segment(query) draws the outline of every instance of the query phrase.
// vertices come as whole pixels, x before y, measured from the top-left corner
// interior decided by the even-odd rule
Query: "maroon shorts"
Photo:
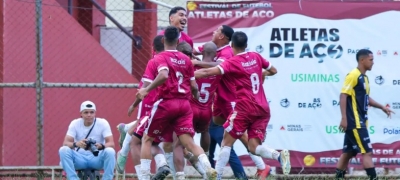
[[[169,130],[173,130],[177,136],[184,134],[188,134],[193,137],[194,136],[193,121],[193,114],[189,100],[185,99],[160,99],[154,103],[153,107],[151,111],[149,121],[148,119],[148,124],[144,132],[150,137],[155,138],[159,136],[164,136]]]
[[[139,110],[138,108],[137,119],[141,119],[146,116],[149,116],[150,115],[151,107],[152,109],[152,104],[149,104],[153,102],[146,101],[142,101],[138,106]]]
[[[196,133],[199,133],[208,132],[208,130],[212,116],[212,112],[211,108],[201,107],[197,106],[192,104],[193,118],[193,127]]]
[[[216,117],[218,116],[226,120],[233,110],[235,106],[235,102],[217,102],[213,104],[213,116]]]
[[[134,135],[140,139],[143,137],[143,134],[145,130],[148,123],[149,116],[144,116],[144,117],[140,119],[139,123],[137,126],[134,131]],[[154,141],[155,143],[168,142],[173,142],[173,133],[172,128],[166,128],[168,129],[165,133],[164,135],[155,137]]]
[[[269,122],[270,118],[270,114],[269,114],[265,116],[254,116],[248,115],[248,113],[244,111],[239,112],[235,110],[229,115],[228,120],[224,123],[223,127],[224,127],[226,132],[227,132],[233,137],[237,139],[238,139],[247,131],[249,139],[253,138],[257,138],[261,140],[262,142],[265,140],[266,128]]]

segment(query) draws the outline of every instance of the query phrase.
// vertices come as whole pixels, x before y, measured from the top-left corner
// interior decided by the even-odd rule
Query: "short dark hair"
[[[237,31],[233,33],[232,38],[232,45],[236,48],[245,49],[247,47],[247,43],[248,39],[246,34],[245,33],[240,31]]]
[[[230,41],[232,40],[232,36],[234,32],[234,30],[230,27],[226,25],[222,25],[221,33],[225,35],[228,39]]]
[[[162,42],[163,35],[157,35],[153,40],[153,49],[157,52],[159,52],[164,51],[164,44]]]
[[[177,7],[173,7],[170,11],[169,13],[169,17],[174,14],[175,14],[179,11],[182,10],[186,12],[186,9],[180,6],[175,6]]]
[[[177,43],[180,33],[177,27],[173,26],[169,26],[165,29],[164,34],[164,43],[169,44],[167,45],[172,45]]]
[[[191,58],[192,58],[192,54],[193,50],[191,46],[186,42],[182,42],[177,45],[177,50],[181,52]]]
[[[368,55],[373,54],[370,50],[366,49],[361,49],[356,53],[356,58],[357,62],[362,58],[360,57],[366,56],[370,56]]]

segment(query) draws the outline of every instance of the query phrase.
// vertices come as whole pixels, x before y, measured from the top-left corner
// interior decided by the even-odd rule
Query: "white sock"
[[[150,170],[151,163],[151,159],[141,159],[140,171],[142,179],[140,180],[150,180],[151,173]]]
[[[227,164],[228,163],[231,151],[231,147],[225,146],[223,147],[222,147],[219,154],[218,159],[215,166],[215,170],[216,170],[218,175],[221,176],[223,175],[223,172],[224,168]]]
[[[208,169],[212,168],[210,163],[208,159],[208,156],[204,155],[206,154],[202,154],[198,156],[198,159],[202,166],[203,166],[204,170],[208,170]]]
[[[255,164],[258,170],[264,170],[266,168],[265,165],[264,161],[263,160],[260,156],[255,155],[249,152],[249,154],[251,158]]]
[[[132,121],[131,123],[125,124],[124,129],[124,130],[127,134],[128,130],[138,121]]]
[[[141,172],[140,174],[141,168],[140,170],[140,165],[136,165],[135,168],[138,180],[139,179],[143,179],[141,177]]]
[[[185,179],[185,173],[183,172],[177,172],[175,175],[177,180],[181,180]]]
[[[173,156],[173,152],[168,152],[170,153],[165,153],[165,157],[167,161],[169,168],[170,166],[171,173],[173,177],[173,179],[176,179],[176,175],[175,175],[176,173],[174,163]]]
[[[166,161],[166,159],[164,155],[165,154],[158,154],[154,157],[156,165],[156,169],[157,171],[160,167],[168,165]]]
[[[190,152],[189,152],[187,156],[188,156],[190,157],[186,158],[199,173],[204,177],[204,175],[206,175],[205,169],[203,167],[199,161],[199,160],[196,159],[194,155]]]
[[[121,147],[120,153],[121,155],[126,157],[128,154],[130,150],[130,142],[132,138],[132,135],[131,137],[128,133],[125,137],[124,141],[123,142],[122,149]]]
[[[278,160],[278,158],[280,154],[279,152],[274,149],[270,148],[266,146],[258,145],[260,146],[257,146],[255,151],[257,155],[261,155],[260,156],[265,158]]]
[[[199,161],[198,161],[194,162],[194,163],[195,164],[191,163],[196,170],[202,175],[202,177],[206,176],[206,171],[205,170]]]

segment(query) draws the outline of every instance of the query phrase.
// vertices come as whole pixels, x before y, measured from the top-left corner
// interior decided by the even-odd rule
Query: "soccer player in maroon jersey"
[[[154,103],[146,129],[142,140],[141,157],[141,167],[142,179],[146,180],[150,180],[150,173],[151,153],[150,148],[155,138],[165,133],[165,128],[172,127],[183,146],[195,155],[202,164],[207,173],[209,179],[216,179],[216,171],[212,168],[210,163],[202,148],[196,145],[193,140],[194,132],[192,119],[193,115],[189,100],[194,96],[198,98],[198,90],[194,75],[194,69],[189,57],[177,51],[176,47],[178,43],[179,31],[176,27],[170,26],[165,30],[163,39],[165,51],[154,57],[158,73],[154,81],[148,86],[139,90],[137,94],[137,98],[142,99],[153,89],[158,88],[158,100]]]
[[[190,100],[193,113],[193,126],[196,133],[201,133],[200,143],[207,156],[209,155],[208,152],[210,144],[210,139],[208,129],[212,115],[212,105],[215,93],[220,80],[221,76],[214,76],[206,78],[200,79],[196,79],[196,82],[200,90],[200,97],[197,99],[193,98]],[[216,55],[217,46],[213,42],[209,42],[204,45],[204,49],[202,52],[204,62],[212,62]],[[197,160],[193,155],[193,154],[185,150],[185,158],[188,159],[195,169],[202,175],[204,179],[207,179],[205,171]],[[175,147],[174,153],[174,157],[175,167],[177,171],[182,170],[183,172],[184,165],[184,161],[182,157],[178,154],[179,148]],[[184,42],[185,43],[179,43],[177,49],[190,57],[192,56],[192,49],[189,44]],[[198,66],[195,66],[195,69],[202,69]]]
[[[186,28],[187,20],[187,13],[185,8],[179,6],[175,6],[177,7],[172,8],[169,13],[169,20],[170,26],[174,26],[179,29],[180,33],[179,36],[179,42],[188,42],[193,49],[193,41],[189,35],[187,35],[184,31],[185,26]],[[165,30],[164,30],[160,32],[159,35],[164,35]],[[153,49],[153,51],[153,56],[155,53]]]
[[[116,168],[119,173],[123,173],[124,172],[128,154],[131,149],[131,156],[132,156],[136,171],[138,176],[140,176],[140,154],[141,138],[143,135],[144,128],[149,116],[152,105],[155,101],[156,95],[158,94],[154,91],[148,95],[142,102],[136,101],[131,105],[128,111],[128,115],[129,117],[135,108],[139,105],[138,115],[136,120],[128,124],[120,123],[117,127],[120,133],[120,142],[121,150],[117,154],[117,162]],[[163,152],[156,143],[152,148],[153,148],[154,155],[156,160],[157,170],[161,169],[167,169],[162,167],[167,165]],[[163,36],[159,35],[154,38],[153,43],[153,49],[155,49],[157,54],[164,51],[164,46],[161,40]],[[145,74],[149,74],[148,70],[152,65],[153,60],[149,60],[146,70],[140,82],[139,87],[146,87],[151,81],[147,75]],[[159,143],[161,140],[166,141],[172,141],[172,139],[168,139],[167,136],[165,140],[163,137],[159,137],[156,142]],[[157,171],[158,173],[161,171]]]
[[[267,125],[270,119],[270,110],[261,81],[264,68],[269,74],[274,74],[278,71],[272,66],[270,62],[257,53],[253,52],[245,52],[247,45],[247,37],[245,33],[241,32],[235,32],[232,36],[232,46],[235,56],[215,67],[195,71],[195,78],[201,78],[216,75],[230,76],[235,82],[235,88],[236,104],[234,109],[230,114],[227,121],[223,125],[225,129],[224,137],[222,142],[222,146],[216,166],[219,179],[222,176],[223,170],[227,163],[234,142],[242,136],[247,130],[248,136],[248,147],[251,153],[258,155],[265,158],[278,160],[282,167],[284,174],[289,174],[291,166],[290,163],[290,155],[288,150],[282,150],[280,153],[274,149],[261,145],[265,138],[266,130]]]
[[[215,124],[220,125],[225,123],[229,115],[233,110],[235,106],[236,100],[234,93],[232,93],[232,89],[235,89],[235,81],[232,77],[228,76],[223,76],[217,90],[217,95],[214,101],[213,110],[213,120]],[[194,60],[192,61],[194,65],[204,67],[214,67],[225,61],[229,59],[234,55],[231,47],[229,44],[232,38],[234,31],[232,28],[226,25],[223,25],[213,32],[212,42],[216,44],[218,48],[216,57],[213,62],[207,62]],[[249,155],[255,164],[257,168],[256,176],[262,179],[264,179],[269,175],[270,171],[270,166],[265,164],[261,157],[255,155],[249,152]],[[247,141],[248,139],[246,132],[240,139],[244,146],[248,149]],[[198,54],[203,51],[203,47],[200,47],[194,51],[194,54]],[[219,135],[209,134],[216,139]],[[267,70],[263,76],[266,75]]]

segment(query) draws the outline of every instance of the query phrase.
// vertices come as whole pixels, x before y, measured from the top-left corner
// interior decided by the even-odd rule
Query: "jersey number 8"
[[[252,73],[250,76],[251,86],[252,84],[252,90],[253,94],[257,94],[259,91],[260,85],[260,81],[259,77],[257,73]]]

